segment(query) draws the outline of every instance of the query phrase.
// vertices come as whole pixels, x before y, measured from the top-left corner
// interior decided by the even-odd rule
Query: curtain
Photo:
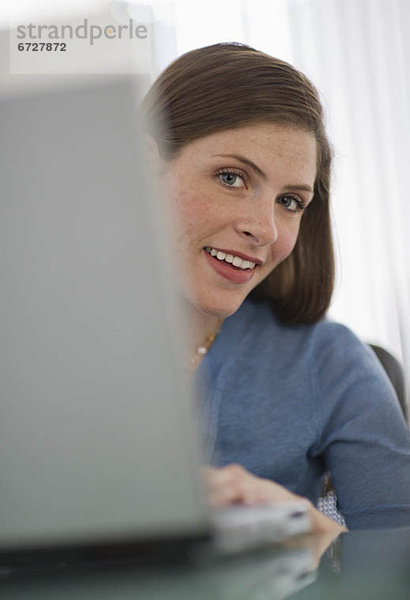
[[[405,0],[291,0],[287,3],[289,12],[289,32],[294,53],[294,64],[311,77],[321,92],[328,114],[329,133],[335,148],[335,173],[333,189],[333,212],[338,261],[338,275],[336,293],[330,312],[332,317],[349,325],[362,339],[382,345],[395,354],[404,364],[406,373],[410,374],[410,322],[409,318],[410,262],[410,247],[407,239],[410,222],[410,209],[407,174],[410,164],[409,100],[410,50],[407,33],[410,29],[410,4]]]

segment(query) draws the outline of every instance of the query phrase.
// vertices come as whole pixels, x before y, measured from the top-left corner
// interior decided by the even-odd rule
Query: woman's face
[[[303,211],[312,199],[316,172],[316,143],[314,135],[303,130],[270,123],[259,123],[215,133],[192,142],[185,146],[176,158],[166,163],[164,176],[176,222],[175,258],[178,262],[181,289],[184,296],[195,308],[209,315],[225,317],[234,313],[249,293],[290,254],[296,242]]]

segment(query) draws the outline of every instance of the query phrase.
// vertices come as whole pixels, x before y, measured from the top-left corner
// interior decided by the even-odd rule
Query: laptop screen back
[[[7,547],[155,536],[200,531],[207,520],[198,480],[198,450],[193,426],[192,407],[176,366],[178,330],[174,327],[165,253],[157,249],[153,204],[162,201],[150,189],[138,144],[136,116],[137,92],[132,78],[120,77],[73,85],[56,85],[19,94],[7,94],[0,98],[0,180],[2,185],[0,227],[0,546]]]

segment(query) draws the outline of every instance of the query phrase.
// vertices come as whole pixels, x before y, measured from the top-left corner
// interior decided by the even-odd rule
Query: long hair
[[[213,133],[255,123],[271,122],[301,129],[314,134],[317,144],[317,169],[313,200],[304,211],[296,244],[291,254],[263,281],[251,292],[251,296],[270,301],[277,317],[285,323],[314,323],[323,316],[330,303],[334,280],[334,259],[329,208],[329,195],[332,154],[324,126],[323,110],[316,89],[306,76],[289,64],[243,44],[221,43],[188,52],[170,64],[154,83],[145,98],[142,107],[150,133],[157,141],[161,155],[168,160],[174,158],[183,147],[195,140]]]

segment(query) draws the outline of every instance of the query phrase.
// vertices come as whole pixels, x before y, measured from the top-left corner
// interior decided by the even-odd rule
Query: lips
[[[229,281],[238,284],[248,283],[253,277],[257,267],[256,265],[251,269],[242,269],[217,258],[212,256],[204,249],[204,255],[209,266],[220,276]]]
[[[235,256],[247,261],[255,263],[257,265],[262,265],[263,261],[262,260],[245,254],[239,251],[211,247],[207,247],[204,249],[209,249],[211,248],[215,250],[223,253],[227,255],[230,255]]]

